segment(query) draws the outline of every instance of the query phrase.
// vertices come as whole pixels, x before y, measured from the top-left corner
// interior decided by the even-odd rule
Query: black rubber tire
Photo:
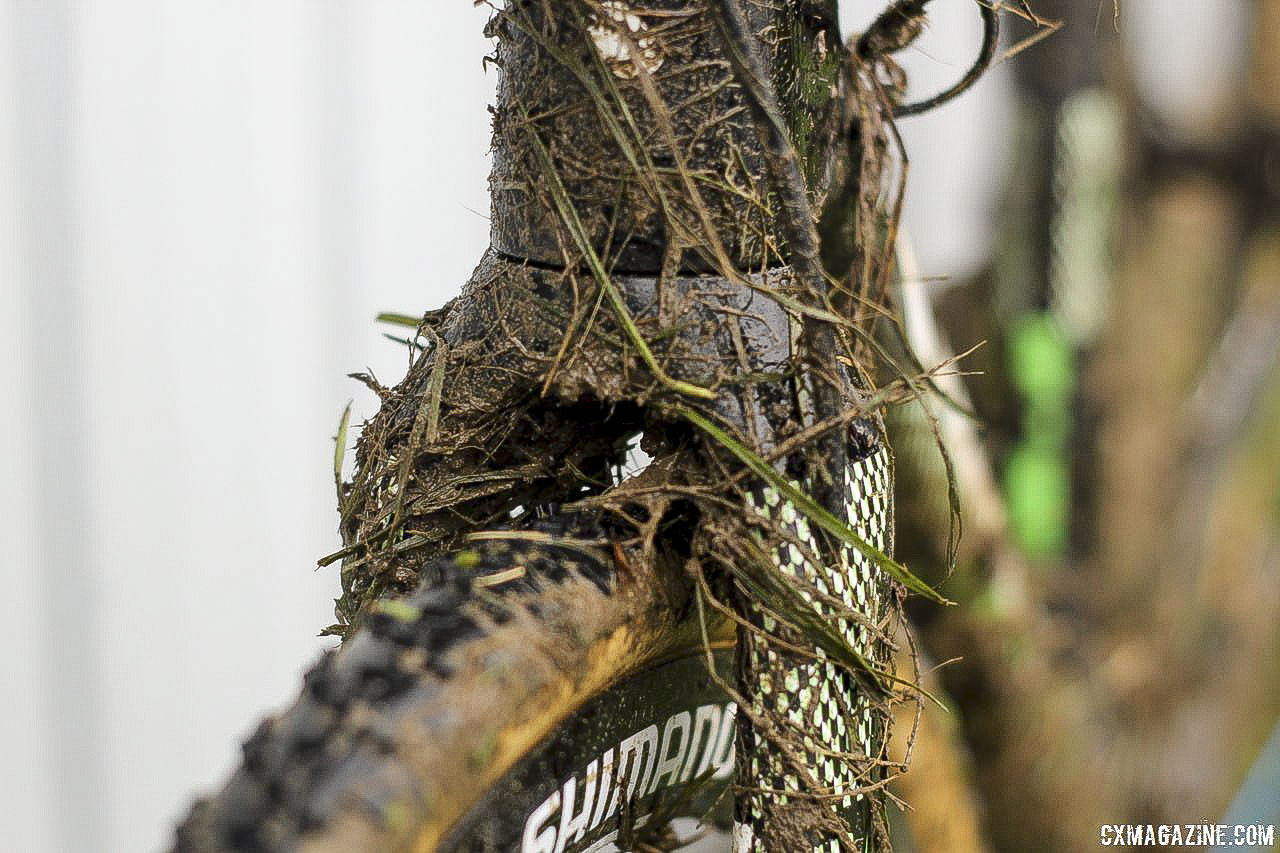
[[[422,586],[406,599],[384,603],[338,651],[328,653],[305,677],[301,695],[285,713],[264,721],[243,746],[243,762],[220,792],[197,803],[177,831],[174,851],[376,850],[585,852],[614,832],[630,833],[653,810],[652,828],[679,816],[703,816],[718,804],[717,823],[728,819],[726,788],[732,762],[732,707],[708,672],[699,621],[688,604],[674,609],[661,585],[630,577],[602,550],[576,543],[605,540],[600,531],[572,518],[541,522],[530,533],[544,541],[500,540],[432,565]],[[605,750],[617,756],[618,782],[652,791],[628,808],[623,796],[608,814],[603,778],[592,811],[600,815],[571,840],[558,845],[560,799],[573,784],[580,804],[587,796],[588,756],[603,777]],[[717,669],[729,672],[732,657],[721,625]],[[636,767],[644,779],[628,779],[622,766]],[[668,772],[649,781],[665,757]]]

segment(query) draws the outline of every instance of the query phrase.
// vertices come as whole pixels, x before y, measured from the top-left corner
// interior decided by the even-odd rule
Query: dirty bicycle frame
[[[903,593],[940,597],[892,559],[892,467],[878,412],[884,404],[913,396],[923,380],[885,351],[875,326],[891,325],[885,299],[903,175],[893,117],[919,109],[900,103],[902,79],[890,56],[918,33],[926,2],[897,2],[849,46],[837,37],[835,0],[763,4],[736,0],[518,1],[495,10],[490,24],[501,81],[494,116],[492,244],[459,298],[415,324],[413,366],[395,389],[364,376],[383,404],[361,433],[352,480],[339,485],[344,548],[321,563],[342,561],[337,651],[308,674],[301,698],[246,742],[243,765],[220,793],[198,804],[177,835],[177,849],[452,850],[676,850],[698,822],[733,828],[735,851],[884,849],[883,787],[902,767],[886,753],[893,706],[919,700],[893,662]],[[963,90],[992,57],[996,12],[982,5],[988,33],[975,71],[940,99]],[[620,470],[636,442],[653,460],[638,474]]]

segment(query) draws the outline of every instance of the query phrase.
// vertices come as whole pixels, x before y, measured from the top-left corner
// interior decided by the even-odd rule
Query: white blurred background
[[[331,621],[337,569],[314,570],[314,559],[336,548],[331,441],[344,404],[355,397],[355,423],[373,412],[374,400],[344,374],[369,367],[386,383],[400,378],[406,355],[372,321],[380,309],[417,313],[455,296],[487,242],[487,112],[496,73],[483,71],[485,10],[463,0],[0,0],[0,402],[0,587],[7,647],[0,660],[0,848],[18,851],[127,851],[161,849],[193,795],[224,778],[261,714],[288,701],[325,643],[315,633]],[[965,99],[906,125],[914,178],[907,222],[926,274],[966,275],[984,258],[1001,179],[1011,84],[1002,68]],[[955,79],[975,53],[980,25],[970,3],[937,3],[932,34],[908,57],[919,92],[935,92]],[[846,29],[861,27],[881,3],[845,0]]]
[[[484,12],[465,2],[372,2],[101,0],[5,0],[0,17],[0,387],[7,414],[0,422],[0,512],[7,649],[0,659],[0,848],[16,851],[135,851],[161,848],[192,795],[226,776],[256,718],[297,692],[300,675],[325,644],[315,634],[331,621],[337,569],[315,570],[315,559],[337,546],[331,438],[347,399],[357,398],[356,418],[373,413],[372,398],[344,374],[367,367],[390,382],[404,371],[404,349],[382,339],[372,317],[380,310],[424,311],[453,297],[487,243],[487,113],[494,75],[482,73]]]

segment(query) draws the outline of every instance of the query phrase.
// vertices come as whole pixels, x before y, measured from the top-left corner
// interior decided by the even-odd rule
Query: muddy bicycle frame
[[[885,751],[892,704],[902,700],[888,657],[902,588],[938,597],[891,559],[891,465],[876,411],[885,400],[868,369],[876,346],[866,327],[881,313],[896,213],[892,168],[891,51],[910,40],[897,31],[920,15],[923,2],[899,2],[851,49],[838,39],[834,0],[764,4],[734,0],[564,0],[519,0],[496,12],[490,24],[501,79],[494,117],[492,245],[459,297],[418,326],[421,353],[395,389],[373,384],[383,408],[362,430],[352,480],[340,486],[342,588],[333,632],[346,636],[342,651],[312,672],[300,702],[247,743],[245,765],[219,797],[197,808],[179,836],[180,849],[302,845],[317,849],[585,851],[610,843],[657,851],[679,841],[670,818],[707,815],[736,767],[733,812],[736,851],[870,849],[886,842],[881,793],[895,766]],[[654,460],[642,473],[620,479],[614,472],[635,436]]]

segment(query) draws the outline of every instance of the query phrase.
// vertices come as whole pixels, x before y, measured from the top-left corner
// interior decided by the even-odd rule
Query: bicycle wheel
[[[265,721],[245,744],[243,764],[219,793],[197,804],[178,831],[175,851],[316,849],[321,850],[528,851],[559,853],[616,849],[675,849],[662,838],[700,818],[724,825],[731,819],[731,798],[722,796],[732,771],[735,710],[708,671],[700,620],[678,592],[635,576],[609,555],[602,530],[568,516],[539,523],[434,565],[436,577],[407,598],[381,603],[355,635],[307,674],[300,699],[279,717]],[[731,669],[732,632],[716,621],[707,634],[722,672]]]

